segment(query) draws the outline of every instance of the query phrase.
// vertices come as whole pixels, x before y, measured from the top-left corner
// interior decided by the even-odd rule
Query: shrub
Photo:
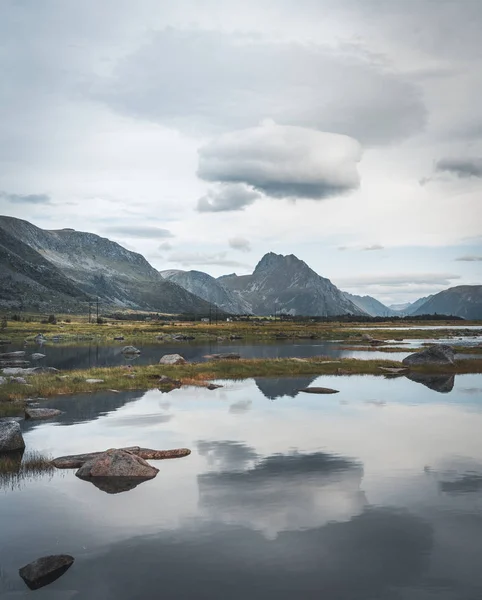
[[[50,324],[57,324],[57,320],[55,316],[55,315],[52,314],[48,316],[47,323]]]

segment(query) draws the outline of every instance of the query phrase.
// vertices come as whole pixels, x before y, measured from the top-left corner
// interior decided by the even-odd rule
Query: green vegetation
[[[8,383],[0,386],[0,396],[1,406],[6,406],[12,415],[22,409],[21,400],[28,397],[46,397],[104,390],[113,392],[122,390],[158,388],[161,374],[179,381],[184,385],[205,385],[212,379],[232,379],[236,380],[254,377],[274,377],[308,375],[387,375],[379,367],[399,367],[403,366],[400,362],[388,360],[362,360],[352,359],[334,360],[324,357],[316,357],[308,359],[293,358],[286,359],[217,360],[209,362],[172,366],[162,365],[140,366],[130,369],[125,367],[101,368],[72,371],[64,375],[42,374],[27,376],[30,386],[14,383]],[[439,367],[435,366],[413,367],[411,371],[448,374],[457,373],[482,373],[482,359],[459,360],[455,365]],[[100,383],[88,383],[86,379],[102,379]]]
[[[47,457],[37,452],[31,451],[22,454],[21,452],[2,455],[0,457],[0,489],[3,487],[12,488],[19,487],[24,480],[31,480],[42,475],[48,474],[52,475],[56,469],[51,463],[51,457]]]
[[[100,318],[98,323],[89,323],[87,317],[67,315],[51,315],[47,318],[24,317],[29,320],[9,320],[2,332],[2,339],[14,342],[32,341],[39,332],[49,338],[59,335],[61,343],[113,342],[114,338],[123,336],[125,342],[133,343],[137,341],[163,343],[159,336],[175,334],[183,334],[193,336],[199,341],[206,340],[228,339],[232,336],[240,336],[244,339],[264,341],[290,339],[305,339],[340,340],[349,344],[359,343],[365,330],[356,328],[367,324],[326,322],[296,322],[253,319],[245,321],[211,323],[167,321],[154,319],[141,321],[119,320]],[[411,326],[433,325],[433,321],[427,322],[413,321],[393,324],[380,322],[368,324],[377,330],[372,332],[379,340],[426,339],[435,339],[461,335],[459,330],[428,330],[406,329]],[[461,321],[437,321],[435,325],[461,325]],[[380,328],[391,326],[405,328],[392,330]]]

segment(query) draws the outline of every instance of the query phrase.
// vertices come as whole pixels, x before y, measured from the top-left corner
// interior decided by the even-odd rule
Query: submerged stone
[[[56,417],[63,413],[59,409],[45,408],[33,408],[29,406],[25,408],[25,419],[37,420],[48,419]]]

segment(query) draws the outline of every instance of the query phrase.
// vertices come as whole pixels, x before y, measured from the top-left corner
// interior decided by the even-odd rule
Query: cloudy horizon
[[[73,228],[98,234],[142,254],[157,269],[197,269],[218,276],[231,272],[250,273],[265,252],[294,254],[320,274],[350,293],[373,296],[387,304],[409,302],[452,286],[482,284],[482,106],[479,100],[482,89],[482,4],[477,0],[300,0],[219,0],[164,2],[156,0],[64,1],[5,0],[0,8],[0,30],[3,48],[0,59],[5,84],[0,90],[0,214],[25,219],[44,229]]]

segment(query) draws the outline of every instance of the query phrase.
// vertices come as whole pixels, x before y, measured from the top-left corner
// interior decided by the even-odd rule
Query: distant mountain
[[[226,289],[222,285],[218,280],[206,273],[194,270],[189,271],[175,270],[168,270],[160,272],[163,277],[179,285],[190,292],[203,299],[217,306],[227,313],[234,314],[251,314],[251,308],[249,304]]]
[[[380,316],[384,317],[391,316],[397,316],[398,313],[385,305],[376,299],[368,295],[362,296],[354,295],[347,292],[344,292],[345,297],[347,298],[362,310],[371,316],[376,317]]]
[[[465,285],[450,288],[432,296],[420,305],[415,311],[410,314],[415,315],[434,314],[458,316],[466,319],[473,320],[482,319],[482,285],[475,285],[471,286]]]
[[[210,305],[173,282],[166,280],[139,254],[128,250],[116,243],[91,233],[78,232],[72,229],[50,231],[41,229],[26,221],[9,217],[0,217],[0,281],[1,285],[0,302],[3,306],[45,309],[75,310],[89,299],[99,297],[105,306],[170,313],[195,312],[208,312]]]
[[[420,298],[412,303],[397,304],[388,306],[390,309],[394,310],[397,315],[402,316],[409,316],[415,314],[419,307],[421,306],[431,298],[434,296],[430,295],[429,296]]]
[[[305,263],[293,255],[284,256],[273,253],[267,253],[260,261],[251,275],[239,276],[235,274],[224,276],[218,279],[224,288],[250,305],[253,314],[262,315],[270,315],[276,312],[294,315],[329,316],[348,314],[361,315],[366,313],[347,299],[341,291],[327,279],[320,276]]]

